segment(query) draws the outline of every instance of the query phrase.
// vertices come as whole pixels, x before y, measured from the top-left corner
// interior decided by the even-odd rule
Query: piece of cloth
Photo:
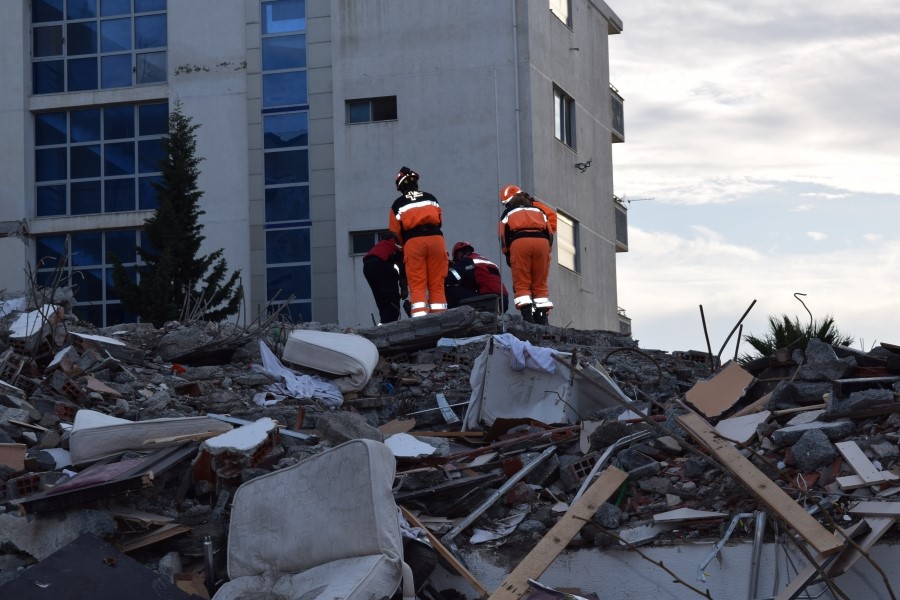
[[[548,373],[555,373],[557,364],[553,356],[562,356],[564,354],[550,348],[534,346],[528,342],[520,340],[510,333],[494,335],[494,341],[509,349],[510,353],[510,366],[513,370],[520,371],[527,368]]]
[[[341,406],[344,400],[340,389],[333,383],[307,375],[300,375],[290,369],[286,368],[261,339],[259,344],[262,363],[261,370],[273,376],[283,383],[270,385],[268,389],[274,393],[297,398],[316,398],[322,401],[323,405],[331,408]]]

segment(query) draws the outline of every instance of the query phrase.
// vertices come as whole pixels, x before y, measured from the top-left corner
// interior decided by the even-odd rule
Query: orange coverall
[[[502,215],[498,229],[502,252],[508,257],[512,272],[515,306],[520,309],[532,304],[537,309],[549,310],[554,306],[549,299],[548,280],[552,237],[556,230],[557,215],[549,206],[537,200],[532,199],[529,203],[510,203]]]
[[[431,193],[415,190],[398,197],[392,205],[389,220],[389,229],[397,235],[403,247],[404,263],[409,290],[411,317],[418,317],[447,310],[444,281],[448,271],[447,253],[441,229],[442,213],[436,198]]]

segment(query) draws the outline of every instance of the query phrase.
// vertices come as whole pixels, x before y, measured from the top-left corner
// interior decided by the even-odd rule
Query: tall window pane
[[[63,54],[63,42],[62,27],[58,25],[44,27],[37,27],[33,29],[33,53],[34,57],[40,57],[59,56]]]
[[[263,34],[298,32],[306,30],[305,7],[305,0],[281,0],[276,2],[263,2],[261,6],[262,16]]]

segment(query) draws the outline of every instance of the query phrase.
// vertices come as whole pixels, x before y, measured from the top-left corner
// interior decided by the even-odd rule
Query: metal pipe
[[[706,567],[711,562],[724,546],[730,538],[734,530],[741,519],[753,517],[755,513],[741,513],[734,516],[724,536],[714,546],[710,553],[698,568],[697,579],[702,582],[706,582],[706,577],[704,571]]]
[[[764,511],[755,511],[756,516],[750,575],[749,579],[748,596],[748,600],[756,600],[757,594],[761,554],[763,542],[763,537],[766,524],[767,516]]]
[[[711,371],[715,369],[716,365],[715,364],[714,359],[711,348],[707,326],[704,313],[703,306],[699,305],[700,312],[704,335],[707,347],[708,354],[710,363],[710,367]]]
[[[721,359],[722,352],[734,333],[738,328],[746,317],[757,301],[758,300],[754,299],[744,313],[740,318],[737,323],[726,338],[722,346],[717,355],[717,359]]]
[[[215,591],[215,576],[214,553],[212,541],[211,537],[207,535],[204,539],[204,551],[206,575],[206,587],[210,595],[213,595]]]
[[[452,541],[459,533],[470,525],[514,486],[536,468],[539,464],[545,460],[556,451],[556,446],[554,445],[549,447],[539,456],[523,467],[509,478],[499,489],[495,491],[484,501],[456,526],[441,538],[441,542],[446,546],[450,547],[456,555],[456,550]]]
[[[438,406],[439,407],[430,408],[404,414],[406,416],[416,415],[436,411],[440,411],[444,409],[444,407]],[[451,404],[446,405],[451,408],[456,407],[467,405],[470,403],[468,401],[459,403]]]
[[[650,431],[641,431],[621,438],[609,446],[607,449],[596,462],[590,472],[587,476],[573,499],[573,503],[579,499],[591,483],[596,475],[617,448],[625,444],[648,437],[653,433]]]

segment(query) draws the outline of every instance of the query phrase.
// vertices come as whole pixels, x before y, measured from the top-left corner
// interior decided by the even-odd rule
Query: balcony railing
[[[623,201],[614,195],[613,197],[615,212],[615,226],[616,252],[628,252],[628,232],[627,209]]]

